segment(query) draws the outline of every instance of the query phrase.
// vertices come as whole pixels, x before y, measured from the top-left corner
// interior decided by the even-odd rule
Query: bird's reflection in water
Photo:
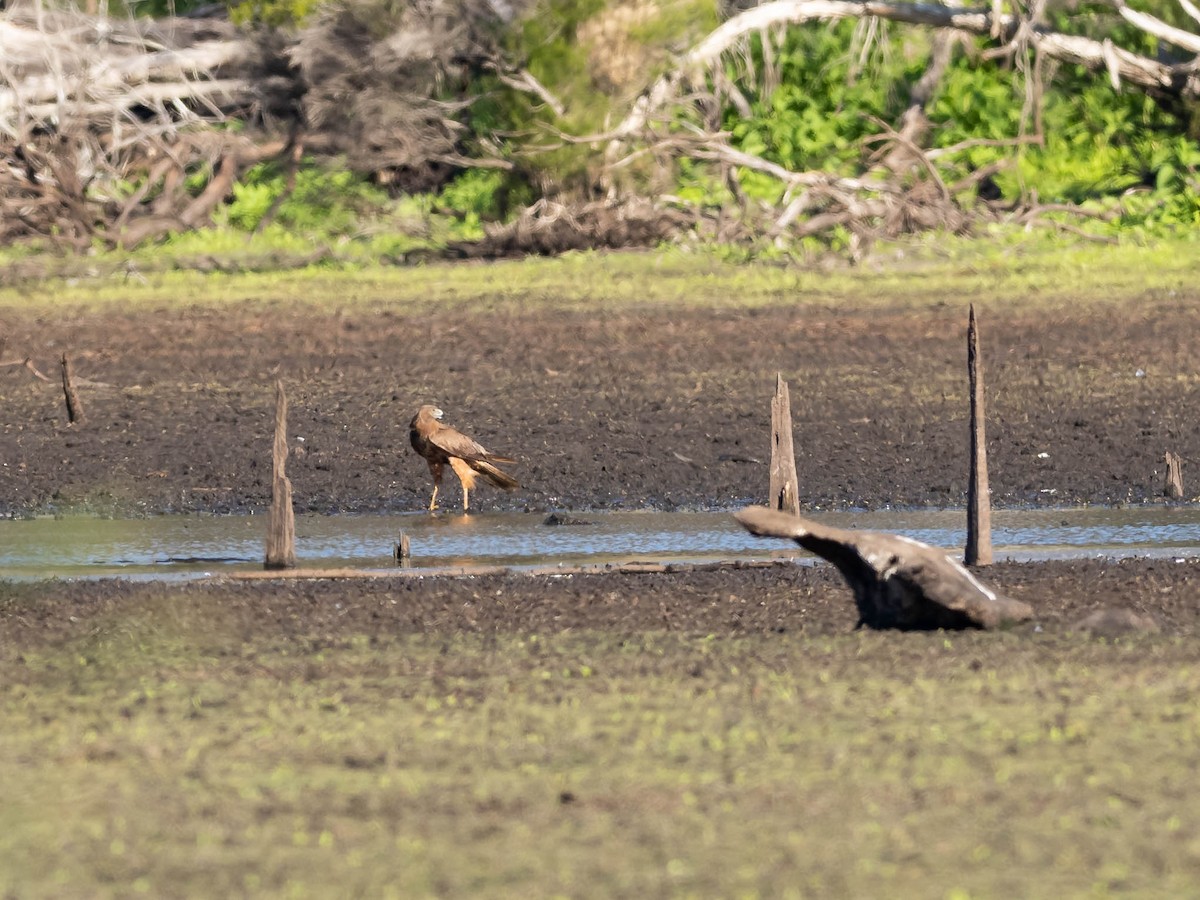
[[[470,513],[434,511],[427,520],[429,525],[438,528],[471,528],[479,522],[480,516]]]

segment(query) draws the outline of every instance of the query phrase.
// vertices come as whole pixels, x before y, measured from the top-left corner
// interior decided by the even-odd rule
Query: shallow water
[[[392,549],[402,531],[410,538],[413,569],[492,566],[540,567],[639,562],[699,562],[761,559],[792,551],[801,559],[810,557],[789,541],[751,537],[725,512],[648,512],[585,513],[564,515],[573,524],[547,525],[544,513],[412,514],[397,516],[301,516],[296,523],[298,563],[303,568],[387,569],[393,567]],[[112,520],[82,516],[0,521],[0,578],[94,577],[180,577],[262,570],[266,516],[188,516]],[[1200,556],[1200,507],[1135,507],[993,511],[993,542],[997,559],[1031,560],[1111,556]],[[890,531],[960,553],[965,529],[965,510],[919,510],[812,513],[811,517],[844,527]]]

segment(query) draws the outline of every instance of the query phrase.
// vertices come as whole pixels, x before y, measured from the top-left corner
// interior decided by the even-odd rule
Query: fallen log
[[[1034,612],[1028,604],[1001,596],[977,580],[966,568],[939,549],[906,537],[870,531],[850,531],[762,507],[749,507],[734,516],[751,534],[789,539],[833,564],[853,590],[860,617],[859,625],[880,629],[891,628],[907,630],[932,629],[993,628],[1030,619]]]

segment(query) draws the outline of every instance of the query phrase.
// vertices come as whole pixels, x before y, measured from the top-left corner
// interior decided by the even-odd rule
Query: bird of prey
[[[457,430],[440,422],[444,411],[432,405],[422,405],[410,423],[410,442],[415,452],[427,461],[434,484],[429,510],[434,511],[445,465],[449,465],[461,482],[464,512],[468,510],[469,491],[474,488],[478,476],[496,487],[508,490],[516,489],[519,485],[516,480],[495,466],[494,463],[514,463],[514,459],[493,454],[471,438]]]
[[[735,513],[735,518],[754,535],[788,538],[833,564],[854,592],[861,625],[877,628],[934,628],[993,627],[1030,618],[1034,612],[1026,603],[1003,597],[981,583],[966,568],[939,549],[907,537],[883,533],[841,529],[763,507],[751,507]]]

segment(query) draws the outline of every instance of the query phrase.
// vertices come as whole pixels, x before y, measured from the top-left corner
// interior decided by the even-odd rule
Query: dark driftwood
[[[72,367],[68,356],[65,352],[61,358],[62,382],[68,419],[71,424],[82,420],[83,414],[82,406],[75,388],[74,384]]]
[[[769,477],[769,497],[771,508],[799,515],[798,480],[795,462],[790,406],[790,395],[787,383],[783,380],[781,375],[777,375],[777,387],[771,406],[772,433],[771,444],[771,457]]]
[[[905,537],[882,533],[841,529],[761,507],[750,507],[736,514],[737,520],[753,534],[790,539],[836,566],[853,591],[862,625],[874,628],[924,629],[943,628],[989,628],[1030,619],[1034,611],[1025,603],[1000,596],[977,580],[965,567],[936,548]]]
[[[979,351],[978,329],[973,303],[969,312],[968,335],[968,367],[970,402],[970,468],[968,488],[967,532],[964,559],[967,565],[980,566],[990,565],[993,561],[990,515],[991,511],[987,461],[983,369]]]
[[[269,515],[265,562],[265,568],[270,569],[290,568],[296,566],[294,515],[291,484],[285,473],[285,465],[288,452],[286,435],[287,403],[282,382],[277,380],[275,388],[276,398],[275,429],[272,458],[272,503]]]
[[[1182,478],[1182,458],[1171,451],[1166,451],[1165,456],[1166,472],[1164,488],[1164,494],[1169,498],[1179,499],[1184,496],[1184,490]]]

